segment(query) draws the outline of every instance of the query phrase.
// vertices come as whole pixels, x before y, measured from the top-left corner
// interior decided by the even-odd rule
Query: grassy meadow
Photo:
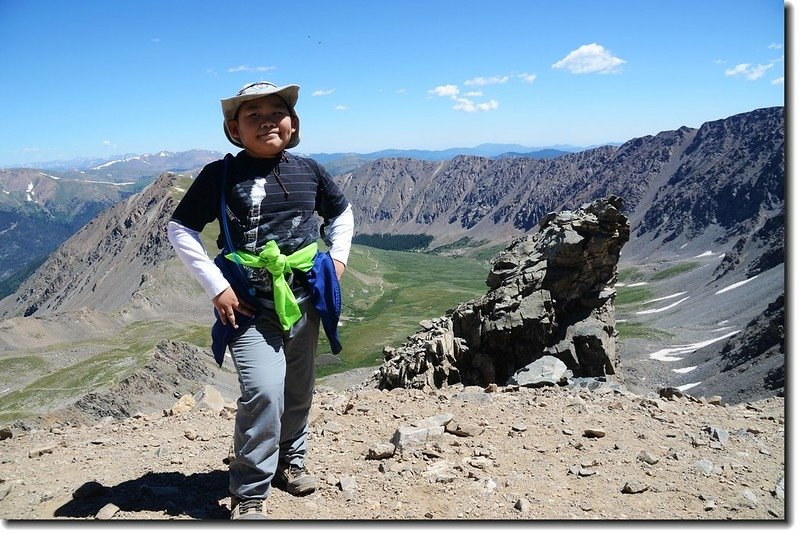
[[[112,386],[133,373],[149,362],[153,350],[160,340],[171,337],[178,338],[182,334],[178,326],[165,321],[133,322],[114,337],[106,339],[89,339],[79,342],[59,344],[39,350],[34,354],[26,353],[9,355],[0,360],[0,384],[11,385],[25,383],[21,388],[15,389],[8,388],[9,392],[0,397],[0,423],[6,423],[15,419],[21,419],[32,413],[46,412],[91,392]],[[50,354],[65,353],[76,355],[75,362],[65,366],[58,366],[51,362]]]
[[[408,336],[419,330],[419,321],[444,315],[448,308],[486,293],[485,279],[488,273],[488,264],[473,258],[457,258],[413,252],[391,251],[356,245],[352,249],[346,273],[341,283],[343,301],[342,324],[339,329],[343,350],[338,356],[342,364],[321,366],[317,374],[322,376],[358,367],[379,365],[382,361],[382,347],[403,345]],[[320,340],[320,353],[331,351],[323,334]]]

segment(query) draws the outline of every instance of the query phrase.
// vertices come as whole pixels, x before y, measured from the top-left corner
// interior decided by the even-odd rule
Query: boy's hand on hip
[[[235,310],[252,317],[252,310],[243,303],[241,303],[232,288],[228,287],[222,292],[213,298],[212,302],[220,317],[221,322],[225,325],[229,323],[238,330],[238,326],[235,319]]]
[[[345,264],[338,260],[333,259],[333,261],[337,278],[340,281],[344,273],[346,267]]]

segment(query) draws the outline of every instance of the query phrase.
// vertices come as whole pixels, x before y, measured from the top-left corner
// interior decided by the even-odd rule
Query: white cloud
[[[577,49],[572,51],[565,57],[552,65],[552,68],[559,69],[565,69],[574,74],[587,74],[591,73],[606,74],[617,73],[621,71],[622,66],[626,61],[614,56],[602,46],[596,43],[582,45]]]
[[[499,104],[497,101],[492,99],[487,102],[477,103],[470,99],[464,97],[479,97],[483,96],[483,91],[470,91],[462,94],[458,86],[450,84],[439,86],[427,92],[433,96],[449,97],[455,104],[451,107],[457,111],[462,111],[470,113],[493,110],[498,108]]]
[[[746,73],[749,68],[750,68],[750,64],[740,64],[735,67],[731,69],[727,69],[725,72],[725,76],[735,76]]]
[[[516,76],[521,79],[522,79],[523,82],[528,83],[533,83],[536,79],[537,78],[536,74],[534,74],[522,73]]]
[[[771,81],[771,84],[774,85],[784,85],[784,77],[782,76],[778,78]]]
[[[498,108],[499,104],[497,101],[493,100],[483,103],[476,104],[472,100],[464,98],[454,98],[456,103],[453,107],[454,110],[472,113],[482,111],[489,111]]]
[[[455,97],[461,92],[457,86],[450,84],[447,85],[439,86],[433,89],[428,91],[428,94],[445,97]]]
[[[773,42],[767,47],[770,49],[779,49],[783,48],[783,45],[778,43]]]
[[[404,94],[408,92],[408,89],[404,88],[400,88],[395,91],[395,94]]]
[[[725,70],[725,76],[742,77],[751,80],[756,80],[764,76],[764,74],[773,66],[773,62],[765,65],[761,64],[754,66],[748,63],[737,64],[734,68]]]
[[[102,146],[107,147],[108,147],[112,146],[112,144],[109,140],[105,140],[102,142]]]
[[[161,39],[156,37],[152,38],[149,40],[153,43],[157,43],[161,42]]]
[[[335,92],[335,89],[330,89],[326,90],[316,90],[312,92],[312,96],[324,96],[329,95]]]
[[[344,105],[338,105],[334,107],[335,112],[336,111],[343,111],[348,109],[348,107]]]
[[[476,77],[466,81],[464,83],[469,86],[474,86],[472,85],[481,86],[499,84],[504,84],[509,80],[509,76],[492,76],[488,77]]]
[[[263,66],[251,67],[248,65],[239,65],[241,66],[229,68],[227,72],[229,73],[242,72],[266,72],[270,71],[275,70],[275,66]]]

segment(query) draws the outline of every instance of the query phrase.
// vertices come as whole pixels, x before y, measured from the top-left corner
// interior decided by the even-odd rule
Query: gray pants
[[[314,386],[314,361],[319,335],[319,319],[312,305],[307,301],[299,305],[303,315],[288,334],[283,332],[274,313],[264,314],[229,345],[239,379],[241,391],[235,420],[234,439],[235,458],[229,466],[231,494],[240,498],[264,498],[269,495],[272,480],[280,464],[304,467],[307,448],[308,421]]]

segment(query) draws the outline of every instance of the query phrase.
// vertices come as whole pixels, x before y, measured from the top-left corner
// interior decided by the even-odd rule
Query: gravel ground
[[[785,455],[784,398],[776,398],[728,407],[713,399],[643,397],[603,386],[594,390],[554,387],[531,389],[462,387],[458,385],[438,390],[379,390],[372,388],[318,388],[312,410],[309,467],[319,479],[316,493],[298,498],[274,488],[268,500],[270,515],[273,520],[494,520],[511,521],[564,520],[758,520],[769,526],[786,526],[784,491]],[[59,426],[27,431],[7,428],[0,443],[0,514],[6,527],[29,526],[12,520],[109,518],[113,521],[182,519],[223,520],[229,517],[226,464],[233,426],[231,399],[225,408],[203,408],[200,403],[121,420],[107,420],[96,425]]]

